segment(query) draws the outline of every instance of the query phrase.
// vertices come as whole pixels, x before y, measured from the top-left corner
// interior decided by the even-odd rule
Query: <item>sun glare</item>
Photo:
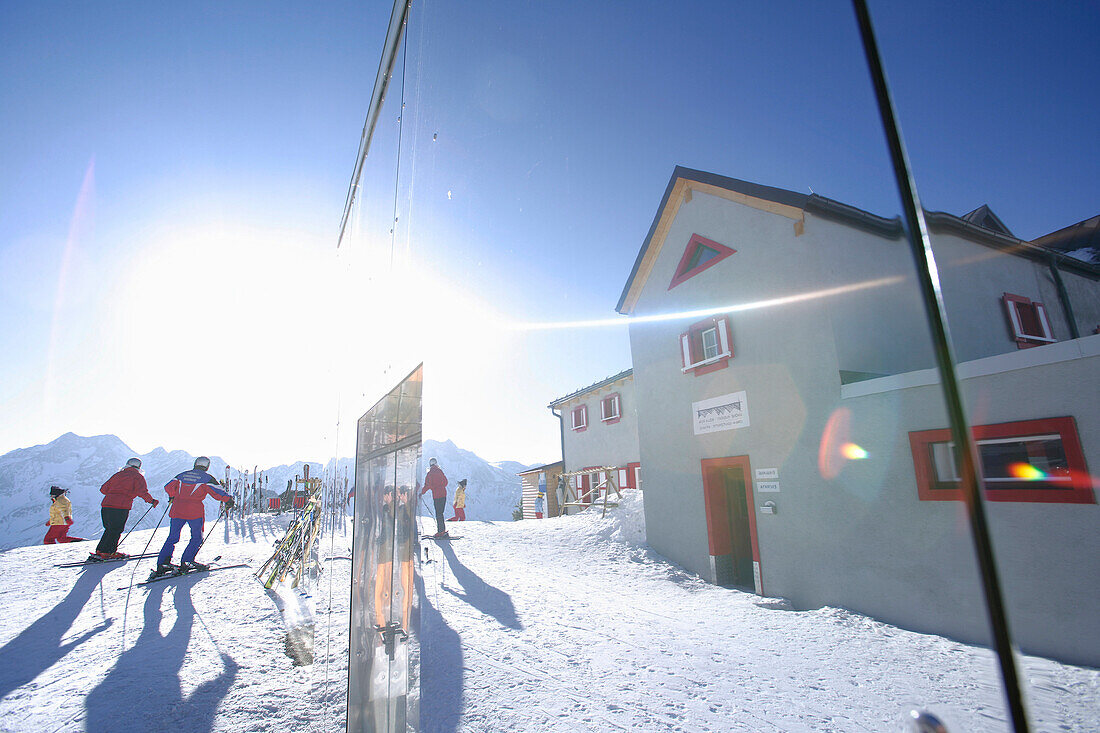
[[[1034,466],[1026,463],[1018,462],[1009,465],[1009,473],[1015,478],[1028,481],[1038,481],[1046,478],[1047,474]]]

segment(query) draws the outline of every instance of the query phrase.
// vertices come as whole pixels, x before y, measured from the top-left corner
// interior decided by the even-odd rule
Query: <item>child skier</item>
[[[50,517],[46,524],[48,528],[43,544],[66,543],[84,541],[84,538],[67,536],[69,528],[74,522],[72,515],[72,504],[64,494],[68,491],[57,486],[51,486],[50,491],[51,498]]]
[[[454,516],[449,521],[465,521],[465,514],[464,510],[465,502],[465,495],[467,479],[460,479],[455,494],[455,499],[453,504]]]
[[[169,511],[170,525],[169,534],[157,558],[157,568],[153,573],[153,577],[178,571],[207,570],[209,566],[196,562],[195,557],[202,542],[204,523],[204,497],[209,496],[227,504],[227,510],[234,507],[234,500],[221,486],[220,482],[208,472],[211,460],[203,455],[195,460],[193,469],[180,473],[165,485],[165,490],[170,498],[171,507]],[[179,568],[171,564],[174,548],[180,537],[184,524],[190,528],[190,540],[183,552]]]

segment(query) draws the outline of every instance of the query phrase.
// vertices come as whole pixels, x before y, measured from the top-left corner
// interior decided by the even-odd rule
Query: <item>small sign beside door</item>
[[[756,491],[763,493],[773,492],[776,493],[780,491],[780,485],[778,481],[756,481]]]
[[[779,479],[778,468],[759,468],[754,470],[755,478],[759,480]]]

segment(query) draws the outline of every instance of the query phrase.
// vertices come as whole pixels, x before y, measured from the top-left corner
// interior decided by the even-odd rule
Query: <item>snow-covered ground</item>
[[[4,590],[0,636],[0,731],[143,731],[325,731],[342,729],[345,712],[349,563],[345,560],[325,561],[332,575],[323,574],[312,591],[317,598],[300,598],[301,604],[314,610],[314,664],[298,667],[287,651],[287,629],[274,599],[245,567],[126,589],[149,576],[152,560],[64,569],[52,564],[85,557],[89,542],[65,545],[17,548],[0,554],[0,581]],[[221,554],[220,565],[247,562],[257,569],[283,534],[289,516],[260,515],[216,526],[198,559],[208,561]],[[338,533],[323,540],[324,555],[347,555],[351,537]],[[152,530],[134,532],[123,550],[140,553]],[[166,533],[162,527],[150,547],[158,549]],[[328,605],[330,581],[332,606]]]
[[[938,637],[912,633],[840,609],[795,612],[783,602],[705,584],[645,548],[640,495],[629,491],[621,507],[602,520],[597,511],[556,520],[453,524],[457,539],[449,547],[428,543],[423,573],[421,726],[425,731],[732,731],[901,731],[905,713],[915,705],[939,713],[952,732],[1008,729],[992,653]],[[0,553],[4,613],[0,616],[0,731],[342,731],[345,712],[349,565],[350,535],[338,532],[321,540],[327,571],[313,584],[311,597],[282,598],[313,621],[313,664],[297,667],[287,647],[287,629],[273,597],[243,568],[127,590],[128,582],[145,577],[151,564],[57,570],[52,563],[82,556],[84,545],[25,547]],[[1022,661],[1034,731],[1095,731],[1100,699],[1100,672],[1026,656]],[[283,518],[260,516],[218,527],[201,556],[259,566],[281,534]],[[133,534],[128,549],[138,552],[148,539],[148,531]]]

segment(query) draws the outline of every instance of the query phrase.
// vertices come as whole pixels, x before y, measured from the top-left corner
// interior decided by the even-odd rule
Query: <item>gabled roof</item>
[[[676,166],[616,306],[616,311],[623,314],[632,312],[680,206],[691,199],[692,191],[699,191],[798,221],[803,221],[805,211],[890,239],[899,239],[905,234],[899,218],[885,218],[844,203],[815,194],[803,194],[692,169]],[[975,242],[1046,263],[1053,256],[1063,268],[1100,279],[1100,268],[1046,247],[1041,239],[1031,243],[1015,238],[988,206],[984,205],[962,217],[942,212],[924,211],[929,229],[952,232]]]
[[[555,462],[533,467],[517,473],[516,476],[523,476],[528,474],[541,472],[564,466],[563,460],[560,460]]]
[[[548,406],[551,409],[565,403],[578,396],[594,391],[628,377],[632,377],[633,371],[631,367],[617,374],[604,379],[551,402]]]
[[[960,218],[972,224],[1003,234],[1010,236],[1014,236],[1004,223],[996,215],[987,204],[983,205],[972,211],[964,215]]]
[[[1100,262],[1100,215],[1098,215],[1033,240],[1032,244],[1038,245],[1064,253],[1079,253],[1072,255],[1085,261],[1090,261],[1095,264]],[[1091,258],[1087,260],[1083,259],[1086,255]]]

